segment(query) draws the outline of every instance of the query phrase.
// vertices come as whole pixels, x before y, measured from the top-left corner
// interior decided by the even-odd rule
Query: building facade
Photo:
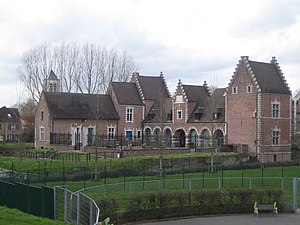
[[[104,140],[96,137],[104,134],[104,139],[117,140],[112,146],[116,146],[125,140],[127,145],[149,146],[162,149],[169,148],[179,148],[194,149],[198,151],[223,151],[228,149],[240,152],[246,152],[256,156],[263,162],[290,160],[291,146],[292,117],[291,94],[278,64],[274,57],[270,63],[252,61],[247,57],[242,57],[227,88],[217,88],[211,91],[205,81],[203,85],[186,85],[179,80],[174,96],[170,95],[163,73],[157,76],[143,76],[138,73],[133,73],[130,82],[110,82],[106,95],[93,95],[57,92],[53,89],[42,93],[36,116],[36,147],[61,148],[67,143],[70,149],[78,149],[83,150],[97,140]]]
[[[270,63],[266,63],[251,61],[246,57],[242,57],[239,63],[226,91],[226,117],[228,144],[243,146],[247,146],[247,151],[252,154],[257,156],[263,162],[284,161],[290,159],[291,147],[291,95],[282,73],[274,56]]]

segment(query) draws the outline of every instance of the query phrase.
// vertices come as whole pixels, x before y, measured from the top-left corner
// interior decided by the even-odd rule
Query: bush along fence
[[[220,190],[201,190],[187,191],[165,192],[151,192],[134,194],[131,198],[129,204],[129,211],[116,213],[117,212],[110,212],[113,221],[122,224],[130,222],[170,218],[175,217],[190,216],[203,215],[218,214],[241,213],[253,213],[253,203],[257,202],[261,203],[272,204],[276,201],[280,212],[282,201],[282,196],[283,192],[279,190],[233,189],[222,189]],[[105,201],[110,202],[110,206],[112,201]]]

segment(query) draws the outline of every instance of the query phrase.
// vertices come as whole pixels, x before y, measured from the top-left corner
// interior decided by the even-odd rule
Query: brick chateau
[[[203,85],[186,85],[179,79],[174,96],[170,94],[163,74],[156,76],[143,76],[138,73],[133,73],[130,82],[111,82],[106,94],[84,94],[60,92],[60,81],[52,71],[45,80],[44,87],[36,113],[35,136],[35,144],[37,148],[52,148],[87,151],[99,146],[104,147],[116,148],[123,144],[127,146],[137,146],[142,151],[150,146],[154,148],[171,149],[192,149],[196,151],[229,151],[245,152],[257,157],[262,162],[286,161],[291,159],[292,111],[292,96],[278,63],[274,57],[268,62],[255,62],[245,56],[240,59],[227,88],[218,88],[211,91],[205,81]]]

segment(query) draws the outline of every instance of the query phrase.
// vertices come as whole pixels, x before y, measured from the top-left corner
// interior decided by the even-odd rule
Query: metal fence
[[[93,225],[98,223],[100,212],[99,208],[94,200],[84,194],[85,193],[77,192],[73,193],[66,188],[62,187],[54,187],[55,198],[54,205],[55,205],[54,216],[55,219],[60,220],[74,224],[81,225]]]
[[[105,197],[111,195],[115,195],[118,193],[123,193],[124,198],[126,198],[129,203],[132,195],[135,193],[146,191],[167,191],[186,190],[217,189],[223,189],[242,188],[249,189],[253,188],[260,189],[271,189],[275,188],[282,189],[284,194],[282,199],[285,204],[294,204],[297,198],[297,193],[300,195],[300,185],[295,187],[295,183],[294,178],[290,177],[250,177],[236,178],[232,177],[220,178],[201,178],[185,179],[183,176],[182,179],[154,180],[148,181],[128,182],[102,185],[85,188],[79,191],[94,198]],[[300,208],[300,196],[298,201],[296,208]],[[294,188],[297,191],[294,193]]]
[[[52,219],[54,218],[53,203],[53,188],[49,187],[37,187],[24,184],[20,183],[11,183],[3,181],[0,181],[0,205],[4,205],[11,208],[16,208],[26,213],[32,214],[38,216]]]

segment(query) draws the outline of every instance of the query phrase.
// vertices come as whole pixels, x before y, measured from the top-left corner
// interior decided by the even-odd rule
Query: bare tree
[[[56,73],[61,81],[61,90],[69,92],[96,93],[102,93],[106,92],[107,87],[110,81],[128,81],[133,71],[137,69],[133,59],[124,51],[119,51],[115,49],[109,49],[92,44],[86,44],[82,45],[72,42],[63,42],[57,45],[45,43],[24,53],[18,71],[20,79],[24,84],[32,99],[37,103],[43,89],[43,81],[52,69]]]

